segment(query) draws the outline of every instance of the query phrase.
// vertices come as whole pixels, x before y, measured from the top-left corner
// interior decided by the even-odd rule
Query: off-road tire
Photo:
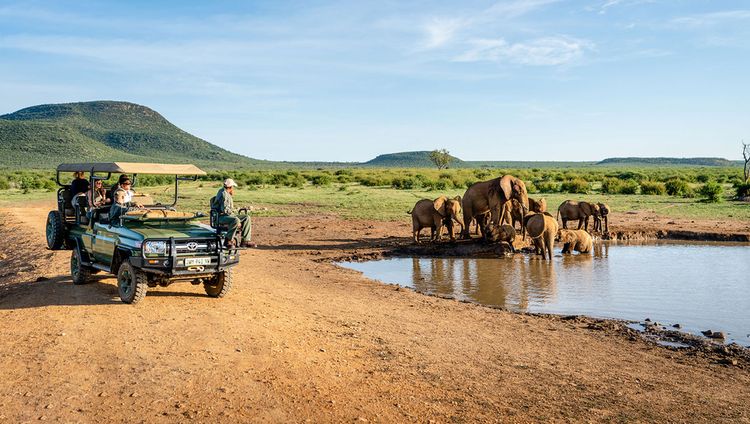
[[[71,255],[70,267],[71,271],[72,280],[75,285],[79,285],[84,284],[90,281],[90,278],[93,273],[93,268],[81,265],[82,263],[81,253],[78,249],[74,249]]]
[[[46,237],[48,248],[52,250],[61,250],[65,242],[66,231],[63,219],[59,211],[54,210],[49,212],[46,224]]]
[[[204,288],[208,296],[216,298],[221,298],[227,295],[227,293],[231,290],[233,279],[232,270],[225,270],[225,271],[218,273],[209,280],[204,282]]]
[[[147,290],[147,278],[144,272],[134,267],[126,260],[126,261],[121,264],[117,273],[118,288],[119,296],[124,303],[131,304],[136,304],[145,297]]]

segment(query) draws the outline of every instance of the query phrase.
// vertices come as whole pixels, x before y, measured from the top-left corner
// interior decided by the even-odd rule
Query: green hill
[[[375,167],[402,167],[406,168],[413,167],[427,167],[431,168],[435,166],[430,159],[430,151],[413,151],[411,152],[403,152],[380,155],[369,161],[361,164],[362,166]],[[461,167],[463,161],[457,158],[452,156],[453,159],[449,166],[452,168]]]
[[[237,155],[181,130],[152,109],[132,103],[111,101],[95,101],[91,102],[32,106],[7,115],[0,115],[0,167],[10,168],[53,167],[62,162],[115,161],[194,163],[211,168],[245,167],[265,162]]]

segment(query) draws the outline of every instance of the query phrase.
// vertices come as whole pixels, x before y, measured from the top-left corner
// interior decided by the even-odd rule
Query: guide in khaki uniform
[[[227,247],[234,247],[234,236],[241,223],[241,240],[240,247],[256,247],[256,245],[250,241],[251,235],[251,222],[249,212],[247,215],[237,216],[233,204],[233,200],[234,188],[238,186],[233,179],[229,178],[224,181],[223,186],[216,195],[212,209],[219,211],[219,224],[228,226],[228,231],[226,237],[226,243]]]

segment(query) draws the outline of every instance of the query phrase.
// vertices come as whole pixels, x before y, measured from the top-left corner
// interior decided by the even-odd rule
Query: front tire
[[[204,282],[204,288],[208,296],[216,298],[222,298],[229,292],[232,286],[233,279],[231,270],[226,270],[219,273],[209,280]]]
[[[82,259],[80,251],[78,249],[74,249],[71,256],[70,267],[72,279],[75,285],[80,285],[89,282],[90,278],[93,273],[92,268],[82,265]]]
[[[126,261],[120,267],[117,274],[119,296],[124,303],[131,304],[137,303],[145,297],[147,290],[147,281],[146,274],[140,270],[133,267],[130,263]]]
[[[46,236],[48,248],[52,250],[60,250],[65,242],[65,228],[62,216],[59,211],[54,210],[49,212],[46,224]]]

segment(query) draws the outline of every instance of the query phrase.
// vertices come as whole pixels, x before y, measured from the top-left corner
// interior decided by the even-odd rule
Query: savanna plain
[[[412,244],[409,210],[421,198],[462,195],[469,184],[510,173],[525,180],[531,197],[545,197],[552,212],[566,198],[610,204],[609,230],[619,238],[691,237],[697,240],[740,240],[750,236],[750,206],[736,198],[748,195],[741,168],[662,167],[640,168],[606,168],[478,169],[280,169],[213,172],[201,180],[181,184],[179,210],[205,212],[222,179],[232,176],[240,185],[234,202],[253,210],[253,240],[260,246],[243,252],[231,294],[222,299],[207,298],[200,287],[184,284],[154,289],[136,307],[119,302],[115,279],[103,276],[90,285],[72,285],[68,269],[70,252],[45,250],[44,228],[47,212],[55,207],[53,174],[40,171],[3,171],[0,175],[0,310],[0,422],[169,422],[193,420],[201,422],[478,422],[603,421],[618,422],[749,422],[750,362],[745,348],[730,349],[716,341],[676,350],[661,346],[617,321],[515,313],[423,294],[373,281],[333,263],[342,260],[380,257]],[[173,187],[161,177],[139,177],[136,189],[167,201]]]

